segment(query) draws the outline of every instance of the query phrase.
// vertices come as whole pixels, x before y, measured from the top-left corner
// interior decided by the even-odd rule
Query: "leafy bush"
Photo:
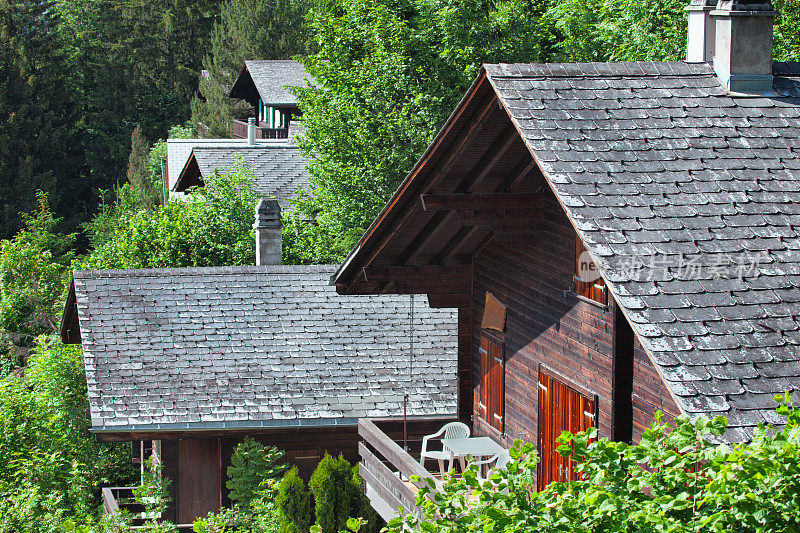
[[[307,533],[314,520],[312,510],[311,495],[306,488],[304,481],[300,478],[297,468],[293,467],[286,472],[278,487],[278,495],[275,502],[279,512],[281,533]]]
[[[194,533],[221,533],[226,532],[247,533],[276,533],[280,527],[279,513],[272,494],[271,488],[268,495],[263,493],[251,500],[248,508],[240,505],[230,509],[224,509],[217,513],[210,513],[205,517],[197,519],[193,525]]]
[[[184,201],[173,200],[150,211],[142,210],[132,212],[111,207],[103,226],[110,236],[96,247],[83,262],[81,268],[100,269],[243,265],[255,263],[255,240],[253,227],[256,198],[252,190],[253,175],[250,167],[238,161],[228,172],[214,174],[203,187],[196,190]]]
[[[348,519],[352,517],[364,517],[369,521],[364,531],[371,531],[375,529],[376,518],[364,495],[364,488],[363,481],[355,468],[342,456],[335,458],[326,453],[319,463],[310,480],[309,486],[314,496],[315,505],[316,523],[321,529],[321,533],[336,533],[347,529]]]
[[[434,502],[423,496],[431,490],[422,489],[418,502],[422,507],[423,530],[445,532],[500,531],[575,532],[647,532],[686,533],[699,531],[749,533],[800,531],[800,412],[790,403],[789,394],[777,397],[781,403],[776,412],[788,419],[782,430],[759,426],[752,443],[731,445],[717,443],[728,425],[724,416],[710,420],[701,416],[694,424],[684,416],[676,419],[674,428],[663,422],[660,414],[637,446],[598,438],[596,429],[574,435],[565,432],[559,438],[559,452],[574,459],[584,479],[568,483],[553,483],[539,493],[534,489],[537,458],[533,445],[516,442],[510,453],[515,460],[482,485],[477,480],[474,466],[460,479],[450,479]],[[387,530],[399,533],[405,527],[418,525],[413,513],[404,520],[393,520]]]
[[[227,469],[228,480],[225,485],[230,491],[230,499],[246,508],[250,507],[251,501],[258,497],[267,483],[280,477],[287,467],[282,461],[286,453],[274,447],[267,447],[247,436],[243,441],[237,445],[232,455],[231,464]]]
[[[34,346],[24,376],[11,376],[0,380],[0,533],[47,533],[61,530],[61,523],[71,517],[79,521],[96,514],[99,504],[100,486],[127,482],[134,472],[125,446],[114,446],[100,443],[88,432],[89,414],[81,347],[63,345],[58,338],[40,337]]]

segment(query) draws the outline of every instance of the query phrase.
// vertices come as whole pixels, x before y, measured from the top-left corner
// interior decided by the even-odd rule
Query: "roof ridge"
[[[512,63],[484,64],[483,67],[491,77],[503,78],[508,77],[520,78],[527,77],[567,78],[582,77],[609,77],[613,76],[626,77],[675,77],[698,76],[715,76],[712,67],[706,63],[688,63],[684,61],[659,62],[655,61],[638,61],[636,62],[600,62],[578,63]]]
[[[199,275],[207,276],[235,274],[313,272],[324,272],[333,271],[337,265],[241,265],[237,266],[187,267],[165,268],[126,269],[107,269],[77,270],[73,271],[73,279],[117,278],[132,277],[192,276]]]

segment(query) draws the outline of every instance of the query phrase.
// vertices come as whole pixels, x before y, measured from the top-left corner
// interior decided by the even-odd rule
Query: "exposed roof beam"
[[[523,159],[507,177],[503,185],[501,192],[508,192],[514,190],[529,174],[534,168],[538,168],[533,158],[529,156],[529,157]]]
[[[367,267],[363,268],[363,275],[366,282],[371,283],[393,282],[399,294],[459,294],[468,293],[471,282],[471,265],[459,265],[450,267],[430,266],[405,266]]]
[[[454,194],[424,194],[420,196],[423,211],[475,210],[512,209],[518,210],[539,209],[543,207],[543,195],[539,193],[504,193],[466,194],[458,193]]]
[[[454,237],[450,239],[434,260],[432,264],[437,264],[442,265],[454,256],[465,242],[479,230],[479,227],[475,226],[463,226],[458,231]]]
[[[471,190],[481,182],[482,182],[495,166],[503,157],[519,136],[513,125],[509,124],[502,132],[471,171],[457,187],[456,192],[467,192]]]
[[[453,213],[449,211],[438,211],[431,219],[420,231],[412,241],[398,256],[397,263],[402,265],[407,263],[423,249],[433,238],[438,230],[448,222]]]

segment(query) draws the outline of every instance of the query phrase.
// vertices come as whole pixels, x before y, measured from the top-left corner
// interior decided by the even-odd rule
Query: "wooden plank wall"
[[[652,424],[656,412],[660,410],[667,415],[667,420],[671,420],[680,413],[679,409],[649,357],[637,339],[634,339],[634,351],[632,405],[632,416],[633,420],[632,435],[634,444],[639,442],[644,431]]]
[[[609,436],[611,427],[611,382],[613,343],[613,314],[611,310],[579,299],[571,293],[574,264],[575,233],[565,216],[551,194],[538,236],[526,240],[492,241],[473,259],[473,347],[479,346],[480,326],[486,291],[490,291],[503,303],[507,305],[505,399],[505,444],[517,437],[529,442],[537,442],[538,396],[539,367],[541,363],[565,383],[599,396],[598,427],[602,436]],[[480,364],[478,349],[473,348],[473,362],[474,402],[477,407]],[[492,435],[497,433],[479,420],[478,412],[474,410],[474,425],[477,434]]]
[[[473,408],[472,385],[472,336],[471,321],[472,323],[471,308],[467,307],[458,309],[458,418],[463,422],[469,424],[472,414]]]

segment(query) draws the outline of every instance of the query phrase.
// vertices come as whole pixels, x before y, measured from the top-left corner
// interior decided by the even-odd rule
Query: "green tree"
[[[547,7],[545,1],[513,0],[464,2],[455,0],[346,1],[334,0],[316,6],[308,19],[320,49],[305,61],[306,69],[317,79],[314,86],[297,91],[307,130],[300,145],[310,157],[314,197],[299,202],[300,216],[314,216],[318,222],[307,241],[319,243],[320,252],[341,260],[377,214],[469,86],[482,62],[543,61],[542,44],[546,39],[539,32],[539,17]],[[313,261],[315,252],[301,245],[297,250]]]
[[[245,507],[250,507],[251,502],[258,497],[263,485],[280,477],[287,468],[283,460],[286,453],[274,447],[268,447],[247,436],[242,442],[237,445],[232,455],[231,464],[227,470],[228,480],[225,485],[230,491],[230,499]]]
[[[281,533],[307,533],[314,520],[312,506],[311,497],[304,482],[299,476],[297,468],[293,467],[286,472],[279,485],[276,503],[279,512]]]
[[[64,297],[67,286],[69,266],[73,256],[69,250],[75,239],[74,235],[64,235],[57,232],[60,219],[55,218],[49,208],[47,194],[37,193],[39,205],[36,211],[22,216],[24,227],[10,240],[0,241],[0,335],[6,339],[6,346],[0,366],[4,376],[9,371],[24,365],[28,350],[33,346],[34,339],[37,335],[54,333],[63,308]]]
[[[779,14],[775,21],[774,34],[774,53],[775,59],[785,61],[800,61],[800,0],[774,0],[773,5]]]
[[[78,83],[71,59],[72,53],[59,30],[59,18],[53,1],[5,0],[0,3],[0,238],[10,238],[22,225],[21,213],[33,209],[36,204],[35,191],[42,190],[48,193],[55,212],[65,218],[66,227],[73,229],[81,222],[87,220],[93,203],[90,180],[84,156],[84,129],[81,119],[82,110]]]
[[[209,51],[202,62],[207,75],[199,78],[199,90],[191,102],[192,122],[205,137],[231,137],[231,119],[252,116],[252,110],[249,104],[229,98],[228,94],[245,61],[253,59],[288,59],[308,51],[309,34],[303,18],[311,4],[311,0],[229,0],[221,5],[219,18],[210,34]]]

